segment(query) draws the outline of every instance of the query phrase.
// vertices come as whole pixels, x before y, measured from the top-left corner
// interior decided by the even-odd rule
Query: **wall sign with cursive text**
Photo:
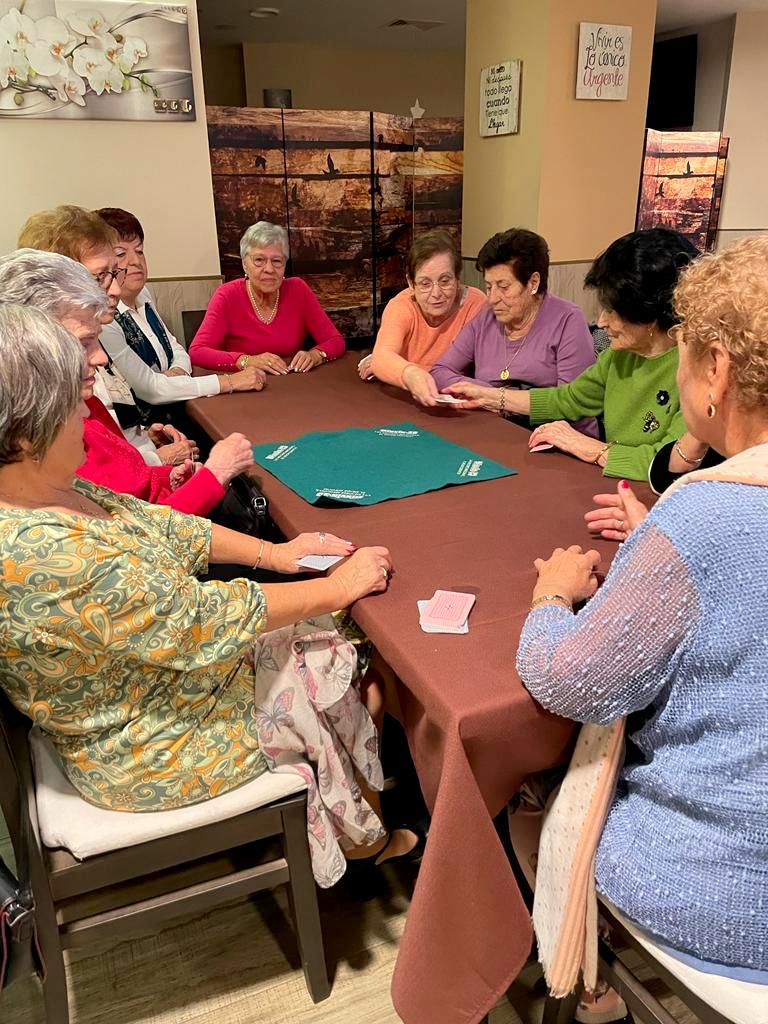
[[[480,89],[480,113],[479,130],[482,137],[517,133],[519,129],[519,108],[521,60],[513,60],[482,69]]]
[[[632,28],[628,26],[581,22],[580,27],[576,80],[576,99],[626,100],[628,93]]]

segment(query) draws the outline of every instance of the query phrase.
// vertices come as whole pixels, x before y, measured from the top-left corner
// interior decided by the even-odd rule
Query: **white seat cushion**
[[[737,1024],[768,1024],[768,985],[743,981],[704,972],[678,959],[657,945],[641,932],[608,901],[603,898],[614,916],[657,961],[705,1003]]]
[[[35,774],[37,809],[41,838],[46,847],[67,849],[76,859],[83,859],[118,849],[132,846],[236,816],[303,790],[307,786],[298,774],[277,774],[267,771],[254,780],[224,794],[198,804],[167,811],[132,813],[99,808],[84,800],[65,776],[53,744],[35,727],[29,736]]]

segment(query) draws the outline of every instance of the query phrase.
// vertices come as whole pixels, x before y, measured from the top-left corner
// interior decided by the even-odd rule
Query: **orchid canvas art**
[[[0,0],[0,118],[80,118],[118,120],[195,120],[195,109],[188,29],[187,6],[113,0]]]

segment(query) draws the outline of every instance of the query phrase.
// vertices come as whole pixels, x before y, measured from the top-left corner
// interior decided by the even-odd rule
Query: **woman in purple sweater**
[[[490,306],[477,315],[459,334],[453,344],[430,370],[440,391],[460,381],[476,386],[478,399],[491,389],[546,387],[570,382],[595,361],[593,343],[584,315],[576,305],[547,293],[549,250],[544,238],[526,229],[514,228],[494,235],[480,250],[475,267],[484,274]],[[585,432],[596,435],[595,419],[586,419],[578,426]]]

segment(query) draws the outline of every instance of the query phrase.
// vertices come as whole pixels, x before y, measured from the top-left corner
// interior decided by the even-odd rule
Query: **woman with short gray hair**
[[[374,674],[328,613],[387,588],[392,566],[387,548],[359,548],[330,534],[304,534],[278,545],[110,491],[74,476],[83,456],[82,350],[73,337],[42,312],[24,306],[0,306],[0,565],[0,606],[4,610],[0,662],[0,684],[19,711],[33,718],[56,750],[67,778],[87,802],[123,812],[154,812],[202,802],[235,789],[267,771],[278,771],[308,788],[308,838],[316,880],[327,888],[339,879],[346,867],[340,839],[355,848],[380,848],[386,836],[373,805],[383,782],[375,725],[361,701],[358,683],[368,687]],[[246,579],[200,582],[195,576],[210,563],[255,564],[282,574],[297,574],[299,558],[321,552],[346,558],[331,576],[300,582],[261,585]]]
[[[220,285],[211,300],[204,319],[190,347],[189,353],[193,364],[211,370],[227,373],[253,367],[270,375],[283,375],[293,372],[306,372],[343,354],[345,350],[344,340],[324,311],[309,286],[299,278],[285,276],[289,252],[288,235],[284,228],[266,221],[259,221],[247,228],[241,239],[240,251],[245,277]],[[311,348],[304,348],[308,338],[315,342]]]

